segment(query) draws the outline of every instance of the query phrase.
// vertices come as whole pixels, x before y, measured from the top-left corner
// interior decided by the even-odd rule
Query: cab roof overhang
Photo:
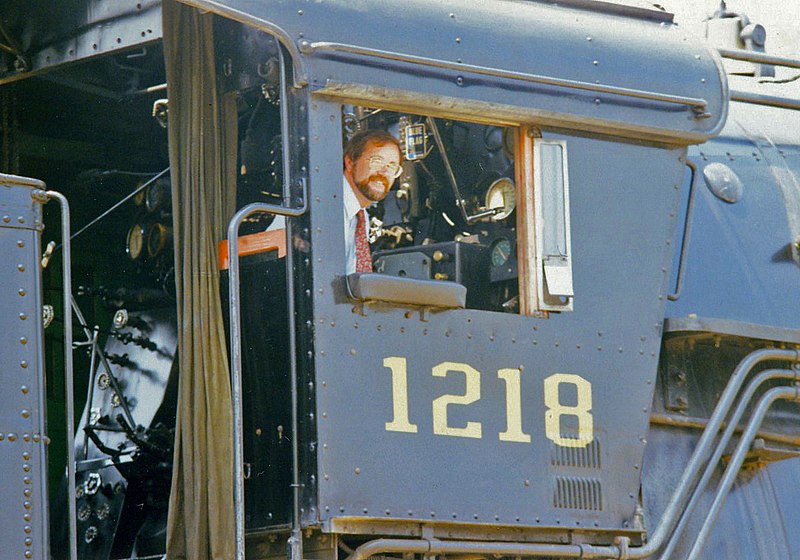
[[[317,94],[415,112],[423,112],[512,124],[525,122],[676,145],[700,143],[717,134],[724,124],[728,107],[727,83],[719,55],[672,24],[670,14],[577,0],[557,5],[547,0],[450,1],[408,0],[401,3],[392,0],[303,2],[287,0],[180,0],[188,4],[261,29],[276,36],[292,58],[295,85],[308,87]]]

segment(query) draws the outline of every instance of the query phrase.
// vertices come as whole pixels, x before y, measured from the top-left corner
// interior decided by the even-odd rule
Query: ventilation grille
[[[594,440],[584,447],[565,447],[557,445],[553,445],[551,449],[551,465],[561,467],[573,467],[591,469],[602,469],[601,459],[600,442],[596,437]]]
[[[553,479],[555,484],[554,491],[553,504],[555,508],[588,510],[595,511],[602,511],[603,507],[602,500],[602,490],[600,480],[595,478],[575,477],[566,477],[558,476]]]

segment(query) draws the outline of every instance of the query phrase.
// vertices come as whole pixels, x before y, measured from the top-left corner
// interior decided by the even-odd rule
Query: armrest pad
[[[358,301],[376,301],[427,307],[456,308],[465,308],[467,287],[455,282],[414,279],[374,273],[355,273],[347,276],[346,281],[350,297]]]

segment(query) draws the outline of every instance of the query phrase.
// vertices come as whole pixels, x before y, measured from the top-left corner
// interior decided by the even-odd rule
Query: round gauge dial
[[[501,238],[493,244],[491,251],[491,262],[493,267],[501,267],[507,263],[512,253],[512,246],[510,241],[505,238]]]
[[[167,184],[160,180],[154,183],[147,188],[146,191],[145,205],[148,212],[154,212],[163,206],[165,206],[169,195],[169,190]]]
[[[149,227],[147,238],[147,252],[149,257],[155,257],[160,254],[166,245],[167,231],[166,227],[159,223],[154,223]]]
[[[137,260],[141,257],[144,246],[144,231],[141,225],[135,223],[129,230],[127,236],[126,252],[132,260]]]
[[[512,213],[516,206],[516,189],[514,183],[511,179],[505,177],[496,180],[491,184],[486,193],[486,203],[485,205],[487,209],[496,209],[497,213],[490,218],[494,221],[500,221],[506,218]]]
[[[138,190],[138,192],[133,196],[132,200],[133,204],[137,206],[141,206],[144,202],[145,198],[145,189],[139,190],[137,189],[141,189],[144,181],[139,181],[136,186],[134,190]]]

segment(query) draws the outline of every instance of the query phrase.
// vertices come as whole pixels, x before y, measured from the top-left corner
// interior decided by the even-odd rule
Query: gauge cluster
[[[403,170],[388,197],[369,211],[374,220],[371,234],[376,272],[422,279],[457,281],[467,287],[467,307],[517,313],[516,203],[517,199],[514,158],[514,129],[503,127],[389,111],[379,108],[343,106],[344,143],[357,131],[378,128],[389,131],[399,140],[404,159]]]

